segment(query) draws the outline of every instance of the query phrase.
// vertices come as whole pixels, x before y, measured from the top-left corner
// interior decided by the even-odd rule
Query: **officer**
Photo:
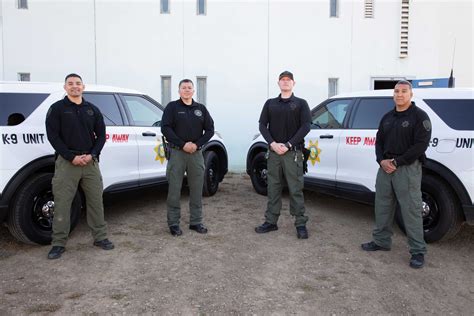
[[[361,245],[364,251],[388,251],[391,247],[392,225],[397,201],[404,221],[411,256],[410,263],[411,268],[421,268],[424,264],[424,256],[427,252],[423,234],[421,185],[422,171],[422,163],[426,160],[425,152],[429,144],[431,133],[431,123],[428,115],[411,101],[413,95],[411,83],[407,81],[399,81],[396,85],[394,91],[395,108],[383,116],[379,126],[376,138],[376,159],[380,166],[376,179],[375,216],[375,227],[373,231],[373,241]]]
[[[285,178],[287,182],[290,196],[290,214],[295,217],[295,223],[298,239],[308,239],[306,224],[308,217],[304,215],[305,212],[303,190],[304,181],[303,176],[303,167],[304,159],[302,151],[304,147],[304,138],[310,130],[311,115],[308,103],[303,99],[294,96],[292,91],[295,84],[293,74],[287,70],[280,74],[278,83],[281,93],[277,98],[267,100],[263,107],[259,122],[259,130],[269,145],[267,168],[268,194],[268,200],[264,223],[254,229],[259,233],[266,233],[278,229],[277,223],[282,205],[281,198],[282,187]]]
[[[167,202],[167,217],[170,234],[177,237],[183,234],[180,228],[180,200],[183,177],[186,171],[190,194],[189,208],[190,212],[190,229],[205,235],[209,230],[202,224],[202,194],[205,168],[203,154],[201,150],[202,146],[207,143],[214,134],[214,121],[204,105],[193,101],[194,87],[193,82],[189,79],[182,79],[179,84],[179,91],[180,99],[170,102],[166,107],[163,114],[161,131],[166,138],[171,151],[167,167],[167,179],[169,184]]]
[[[52,248],[48,255],[49,260],[60,258],[65,249],[65,245],[70,229],[70,211],[79,183],[85,195],[87,211],[87,222],[92,231],[94,241],[93,245],[109,251],[115,247],[107,238],[107,229],[104,214],[102,195],[103,191],[103,184],[98,161],[100,153],[105,143],[105,126],[102,114],[96,106],[83,99],[82,94],[85,87],[80,76],[76,74],[68,74],[65,79],[64,88],[67,94],[65,98],[51,105],[46,118],[46,129],[48,139],[56,153],[55,171],[52,183],[52,187],[55,203],[55,209],[53,223]]]

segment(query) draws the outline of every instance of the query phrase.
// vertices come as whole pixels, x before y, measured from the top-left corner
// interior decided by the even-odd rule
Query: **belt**
[[[293,146],[289,149],[287,150],[290,151],[294,151],[294,152],[298,151],[302,151],[303,147],[304,146]],[[274,150],[269,146],[269,150],[272,151]]]
[[[68,150],[72,153],[76,155],[87,155],[91,153],[88,151],[82,151],[72,150]]]
[[[303,148],[303,146],[292,146],[291,149],[288,150],[292,151],[301,151]]]
[[[169,143],[168,142],[168,147],[170,147],[172,149],[179,150],[183,150],[183,149],[173,144]],[[198,147],[197,150],[198,151],[202,149],[202,147]]]
[[[168,144],[168,147],[172,149],[179,150],[183,150],[183,148],[179,148],[179,147],[174,145]],[[201,147],[199,147],[195,150],[198,151],[199,151],[203,148]]]
[[[179,149],[177,150],[182,149],[180,147],[175,145],[171,143],[166,144],[169,145],[167,146],[173,149]]]
[[[387,153],[382,156],[386,159],[392,159],[400,157],[402,155],[396,154]]]

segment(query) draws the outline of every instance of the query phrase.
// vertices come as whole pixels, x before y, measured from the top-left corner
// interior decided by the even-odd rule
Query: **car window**
[[[392,98],[368,98],[364,99],[361,99],[355,111],[354,116],[352,120],[351,128],[356,129],[378,129],[380,121],[384,114],[385,114],[394,108],[394,102]]]
[[[323,129],[338,129],[343,128],[343,123],[350,105],[352,101],[351,99],[344,99],[342,100],[335,100],[328,103],[316,109],[316,110],[312,116],[312,121],[311,128],[316,129],[320,128]]]
[[[0,93],[0,126],[11,126],[21,124],[50,94],[24,93]]]
[[[84,99],[93,104],[99,108],[104,118],[104,121],[107,126],[123,125],[123,119],[119,109],[115,98],[113,94],[91,93],[84,93]]]
[[[474,117],[474,99],[426,99],[424,100],[433,110],[447,125],[453,129],[458,130],[474,130],[474,125],[473,121]]]
[[[161,109],[151,102],[143,97],[142,96],[124,95],[123,97],[132,119],[132,124],[138,126],[161,126],[161,120],[163,113]]]

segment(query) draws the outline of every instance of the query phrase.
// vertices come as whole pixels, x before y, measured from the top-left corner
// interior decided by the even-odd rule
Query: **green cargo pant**
[[[303,168],[303,155],[301,151],[289,151],[281,156],[269,150],[267,164],[268,198],[267,209],[265,213],[265,221],[272,224],[276,224],[278,220],[282,206],[281,195],[285,177],[288,185],[290,200],[290,214],[295,217],[295,227],[304,226],[309,218],[304,215],[305,211],[303,189],[304,185]]]
[[[392,174],[388,174],[380,167],[377,174],[376,183],[375,214],[375,227],[373,231],[373,238],[375,243],[382,247],[391,248],[392,239],[391,238],[393,233],[392,228],[397,200],[400,207],[408,239],[408,243],[411,254],[424,254],[427,252],[423,229],[422,212],[421,182],[422,174],[421,163],[417,160],[413,164],[401,166]]]
[[[64,247],[70,231],[70,217],[71,205],[80,184],[85,196],[87,211],[87,222],[91,230],[94,241],[99,241],[107,238],[107,226],[104,217],[103,198],[102,200],[103,188],[103,184],[98,162],[93,161],[83,167],[74,165],[60,156],[55,161],[55,173],[52,182],[52,186],[55,206],[54,211],[52,242],[52,246],[60,246]]]
[[[190,154],[178,149],[171,148],[170,160],[168,161],[166,174],[168,182],[167,211],[168,226],[179,225],[181,214],[180,199],[184,173],[186,172],[190,195],[189,205],[190,213],[190,225],[202,224],[202,196],[204,177],[204,172],[205,168],[203,154],[201,149],[192,154]]]

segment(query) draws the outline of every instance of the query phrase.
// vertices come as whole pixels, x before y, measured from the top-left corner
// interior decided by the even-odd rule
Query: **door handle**
[[[142,135],[145,136],[152,136],[152,137],[156,136],[156,133],[152,132],[143,132]]]
[[[320,135],[320,138],[323,139],[332,139],[333,137],[333,135]]]

